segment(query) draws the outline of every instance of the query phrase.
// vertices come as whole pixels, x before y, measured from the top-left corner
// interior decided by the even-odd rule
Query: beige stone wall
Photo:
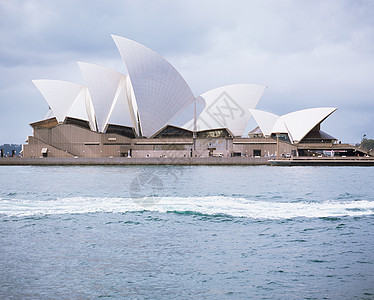
[[[210,153],[216,156],[229,157],[235,152],[251,157],[255,156],[254,150],[260,151],[263,158],[266,155],[276,155],[277,145],[275,139],[253,138],[227,138],[199,139],[195,141],[195,146],[192,138],[144,139],[145,138],[132,139],[116,134],[106,134],[94,132],[88,129],[72,124],[60,124],[50,128],[34,128],[34,136],[29,138],[27,145],[24,145],[24,157],[37,157],[42,156],[41,152],[43,148],[48,148],[48,157],[116,157],[127,156],[131,151],[131,156],[135,158],[186,157],[191,157],[191,148],[193,157],[209,157]],[[295,145],[279,141],[279,153],[292,153],[292,150],[297,150]]]
[[[260,138],[256,139],[234,139],[233,144],[233,152],[241,153],[245,156],[251,157],[255,156],[254,150],[260,151],[263,158],[266,155],[273,156],[277,156],[277,144],[276,140]],[[292,154],[292,150],[297,150],[296,146],[285,142],[279,141],[279,155],[286,154]]]
[[[81,157],[114,157],[127,156],[131,151],[131,155],[135,157],[159,157],[164,155],[168,156],[183,157],[190,156],[190,149],[194,147],[192,139],[132,139],[116,134],[109,133],[109,134],[98,133],[72,124],[60,124],[51,128],[34,128],[34,137],[29,137],[28,144],[24,145],[24,157],[40,157],[42,148],[48,148],[48,157],[70,157],[74,156]]]
[[[132,140],[123,136],[116,134],[107,134],[97,133],[81,127],[71,124],[61,124],[51,128],[34,128],[34,137],[29,137],[28,145],[24,145],[24,157],[28,157],[35,156],[35,151],[39,151],[36,149],[48,147],[48,156],[53,157],[66,157],[70,156],[87,157],[117,157],[127,155],[128,151],[131,147]],[[31,146],[36,144],[40,146]]]
[[[50,157],[73,157],[73,155],[65,151],[58,149],[35,138],[30,136],[28,139],[28,144],[24,145],[23,146],[23,157],[32,158],[37,158],[43,156],[42,151],[43,148],[47,148],[47,156]]]

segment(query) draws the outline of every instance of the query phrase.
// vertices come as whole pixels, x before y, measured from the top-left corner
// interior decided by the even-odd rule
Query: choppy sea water
[[[185,166],[134,166],[38,167],[34,166],[12,167],[1,166],[0,171],[0,299],[19,299],[70,298],[190,299],[374,299],[374,168],[365,167]]]

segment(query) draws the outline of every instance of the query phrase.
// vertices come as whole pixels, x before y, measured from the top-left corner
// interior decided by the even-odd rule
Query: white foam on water
[[[355,201],[346,201],[304,202],[277,202],[250,200],[244,198],[240,198],[223,196],[208,196],[206,197],[155,197],[134,199],[130,198],[102,198],[80,197],[64,198],[52,200],[38,200],[0,199],[0,215],[13,216],[19,217],[26,216],[64,214],[79,214],[100,212],[113,213],[121,213],[144,210],[162,212],[193,212],[210,215],[222,214],[237,217],[244,217],[258,219],[286,219],[302,217],[311,218],[374,215],[374,202],[365,200]]]

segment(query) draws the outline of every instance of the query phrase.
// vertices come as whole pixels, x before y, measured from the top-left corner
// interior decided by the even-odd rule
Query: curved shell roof
[[[314,108],[296,111],[282,116],[278,116],[268,112],[253,109],[249,110],[255,119],[265,136],[269,136],[273,133],[288,133],[290,140],[294,143],[298,143],[316,126],[323,121],[334,112],[338,108],[326,107]]]
[[[88,120],[90,120],[89,119],[86,107],[86,98],[89,97],[87,87],[83,86],[81,90],[73,104],[71,106],[67,114],[67,116],[79,119]]]
[[[194,119],[196,114],[196,118],[200,115],[205,108],[206,107],[206,103],[204,99],[200,96],[196,97],[194,101],[185,108],[178,114],[176,116],[170,123],[170,125],[183,128],[192,131],[196,130],[193,125],[194,125]],[[190,123],[190,127],[183,126],[188,123],[189,125]]]
[[[256,121],[265,137],[269,137],[271,135],[273,128],[279,117],[278,115],[268,112],[260,110],[254,109],[250,109],[247,111],[249,111]]]
[[[265,86],[252,84],[237,84],[220,87],[209,91],[195,98],[189,86],[175,68],[154,51],[137,42],[122,37],[111,35],[126,66],[129,76],[124,75],[116,71],[95,64],[78,62],[86,86],[70,82],[55,80],[33,80],[34,83],[47,101],[53,114],[59,122],[63,122],[67,116],[87,120],[94,131],[105,132],[108,124],[112,124],[133,127],[139,136],[151,137],[167,125],[175,126],[194,131],[226,128],[236,136],[241,136],[251,116],[247,110],[256,106],[265,89]]]
[[[66,117],[71,117],[88,121],[91,129],[92,130],[97,131],[94,113],[90,96],[87,87],[76,83],[58,80],[33,80],[34,85],[37,87],[49,105],[49,111],[45,118],[56,117],[57,121],[63,123]]]
[[[337,109],[329,107],[315,108],[297,111],[281,116],[254,109],[262,95],[266,87],[262,85],[250,84],[236,84],[224,86],[208,91],[195,99],[190,87],[172,65],[154,51],[137,42],[119,36],[111,35],[128,70],[129,77],[108,68],[88,63],[78,63],[87,86],[71,82],[58,80],[32,80],[47,102],[51,110],[48,116],[54,115],[59,122],[63,122],[67,116],[90,121],[90,129],[101,132],[105,132],[108,124],[115,124],[134,128],[139,135],[150,137],[167,125],[171,125],[194,131],[199,131],[225,128],[235,136],[242,136],[251,115],[255,118],[265,136],[269,136],[275,132],[288,133],[291,141],[296,143],[301,141],[314,127],[320,123]]]
[[[296,111],[282,116],[282,119],[287,126],[288,129],[291,134],[293,142],[298,142],[302,140],[307,134],[311,130],[317,125],[326,119],[330,115],[338,108],[326,107],[320,108],[314,108]]]
[[[36,86],[47,102],[58,122],[63,122],[68,114],[72,106],[77,99],[81,92],[84,86],[76,83],[66,81],[56,80],[32,80],[33,84]],[[80,114],[84,112],[79,112]]]
[[[110,119],[115,122],[115,124],[132,127],[135,127],[135,123],[130,113],[127,94],[126,90],[127,86],[126,76],[120,73],[105,67],[88,63],[79,62],[78,64],[80,68],[85,81],[90,92],[94,111],[95,111],[96,120],[99,132],[105,132],[106,127]]]
[[[234,84],[217,88],[204,93],[200,96],[205,100],[206,106],[200,115],[197,120],[197,130],[209,130],[221,128],[228,128],[231,133],[236,136],[242,136],[245,129],[251,116],[251,115],[248,109],[255,108],[264,91],[266,86],[254,84]],[[192,127],[193,119],[187,123],[183,125],[183,128],[188,129],[194,128]]]
[[[137,42],[119,36],[111,35],[116,44],[128,71],[134,91],[135,96],[140,117],[141,128],[143,136],[150,137],[167,124],[170,119],[182,109],[190,104],[195,98],[190,88],[180,74],[162,57],[152,50]]]

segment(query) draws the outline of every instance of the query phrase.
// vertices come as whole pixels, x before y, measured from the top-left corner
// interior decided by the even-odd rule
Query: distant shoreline
[[[81,157],[73,158],[22,158],[15,157],[11,158],[0,158],[0,166],[23,166],[27,165],[46,166],[60,166],[101,165],[121,165],[125,166],[136,165],[257,165],[280,166],[374,166],[374,157],[349,157],[345,158],[337,157],[324,157],[322,158],[310,157],[283,159],[276,160],[264,157],[198,157],[170,158],[166,157],[160,158],[129,158],[119,157],[85,158]]]

